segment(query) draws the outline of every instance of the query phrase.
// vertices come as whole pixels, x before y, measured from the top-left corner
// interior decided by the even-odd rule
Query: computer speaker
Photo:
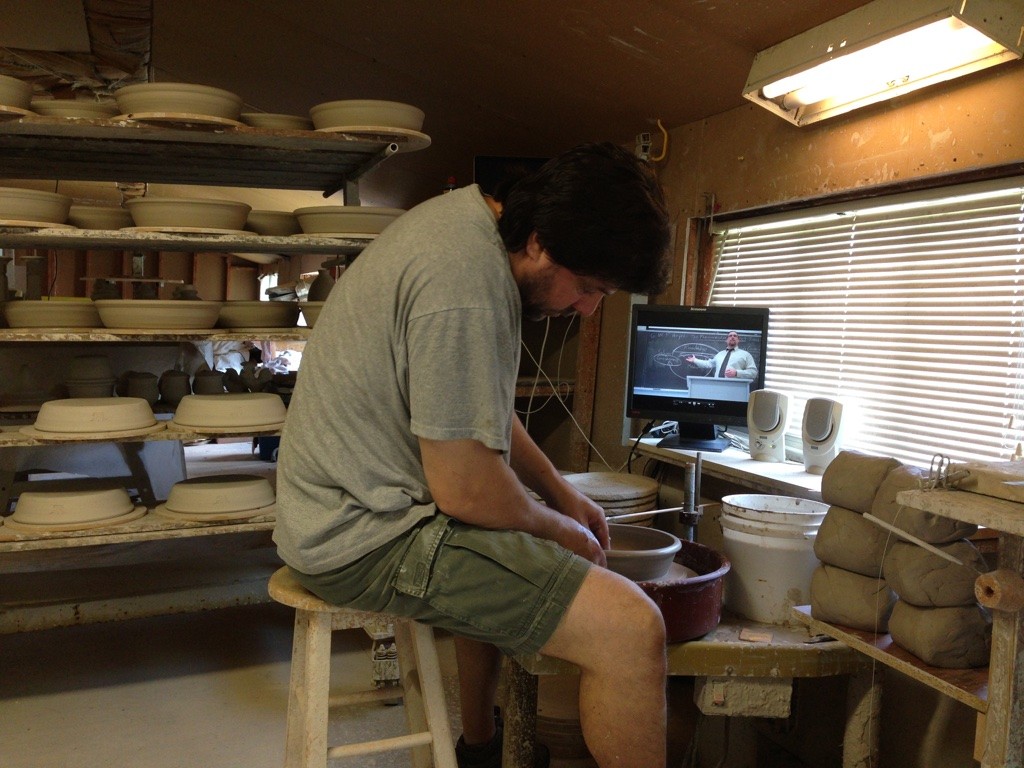
[[[747,410],[747,420],[750,456],[755,460],[773,462],[781,462],[785,460],[785,435],[789,419],[790,396],[777,390],[762,389],[750,392]]]
[[[826,398],[809,398],[806,403],[802,425],[803,458],[806,472],[813,474],[822,474],[841,449],[841,435],[843,406],[839,402]]]

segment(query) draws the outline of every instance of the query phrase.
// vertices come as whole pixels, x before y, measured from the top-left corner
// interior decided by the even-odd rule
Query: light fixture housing
[[[876,0],[756,54],[742,95],[797,125],[806,125],[1012,59],[1020,59],[1024,50],[1024,0]]]

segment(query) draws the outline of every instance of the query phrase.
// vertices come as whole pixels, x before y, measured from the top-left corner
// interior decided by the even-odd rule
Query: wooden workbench
[[[878,701],[873,699],[874,689],[870,684],[870,664],[858,653],[843,643],[833,640],[817,641],[805,627],[761,624],[725,613],[719,626],[700,639],[668,645],[668,671],[671,676],[752,680],[790,681],[795,678],[810,678],[846,675],[850,676],[843,750],[843,768],[866,768],[877,763],[877,725],[866,727],[878,712]],[[505,734],[503,761],[504,768],[532,768],[536,722],[538,675],[577,674],[578,668],[566,662],[536,654],[509,659],[506,669]]]

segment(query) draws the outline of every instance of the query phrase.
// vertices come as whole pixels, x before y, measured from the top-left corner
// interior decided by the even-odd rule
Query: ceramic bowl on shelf
[[[10,76],[0,75],[0,105],[12,107],[19,109],[29,110],[32,98],[33,90],[32,84]]]
[[[196,394],[184,396],[178,405],[170,426],[176,429],[202,433],[208,431],[274,431],[283,425],[286,413],[284,402],[279,395],[271,393],[228,393],[208,395]]]
[[[62,224],[66,221],[73,198],[61,194],[37,190],[7,187],[0,187],[0,220],[38,222]]]
[[[422,110],[414,106],[398,102],[382,100],[338,100],[319,104],[312,107],[309,112],[316,130],[329,130],[341,127],[389,127],[415,131],[421,131],[425,115]]]
[[[163,114],[208,116],[227,120],[238,121],[243,103],[241,97],[227,90],[204,85],[173,82],[155,82],[128,85],[118,89],[114,94],[119,111],[123,114]]]
[[[308,327],[313,328],[318,317],[325,303],[324,301],[307,301],[299,303],[302,315]]]
[[[83,118],[102,119],[112,117],[118,114],[118,107],[114,101],[100,101],[93,99],[37,99],[32,101],[30,109],[39,115],[68,118]]]
[[[379,234],[392,222],[402,214],[404,210],[391,208],[362,206],[347,206],[329,205],[304,207],[294,210],[304,234]]]
[[[299,307],[296,302],[247,300],[225,301],[218,316],[217,325],[226,328],[290,328],[296,325],[299,314]]]
[[[45,299],[33,300],[18,299],[5,302],[3,306],[4,315],[10,328],[99,328],[103,325],[98,312],[92,300],[87,298],[54,297]]]
[[[129,210],[120,206],[92,204],[81,204],[73,203],[70,207],[67,222],[79,228],[93,230],[113,230],[133,226],[134,221]]]
[[[297,115],[256,112],[249,112],[240,114],[241,122],[252,127],[283,130],[313,130],[313,124],[310,118]]]
[[[300,233],[302,230],[294,213],[289,211],[263,210],[256,209],[248,212],[245,228],[265,236],[287,236]]]
[[[169,492],[165,507],[170,512],[197,514],[217,514],[257,510],[274,505],[276,501],[275,493],[268,479],[257,475],[234,474],[230,475],[217,475],[193,478],[175,483]]]
[[[107,433],[118,433],[151,428],[158,425],[151,407],[143,398],[123,397],[100,397],[92,398],[49,400],[42,404],[33,427],[37,433],[96,435]]]
[[[126,490],[120,486],[103,489],[66,491],[39,490],[20,493],[11,519],[24,525],[59,526],[82,524],[122,517],[134,511],[135,506]]]
[[[104,326],[108,328],[153,329],[179,330],[186,329],[212,329],[215,325],[223,302],[195,300],[168,300],[146,299],[135,300],[115,299],[101,299],[94,302]]]
[[[128,200],[126,204],[136,226],[145,228],[206,229],[240,231],[244,229],[251,206],[241,202],[229,200],[158,197],[145,196]]]

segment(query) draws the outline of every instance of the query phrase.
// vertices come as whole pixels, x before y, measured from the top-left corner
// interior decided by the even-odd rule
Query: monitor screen
[[[769,312],[767,308],[635,305],[632,312],[626,398],[626,416],[636,418],[672,420],[678,422],[678,434],[666,437],[659,446],[719,452],[729,446],[729,440],[721,434],[728,425],[745,426],[750,392],[764,387]]]

